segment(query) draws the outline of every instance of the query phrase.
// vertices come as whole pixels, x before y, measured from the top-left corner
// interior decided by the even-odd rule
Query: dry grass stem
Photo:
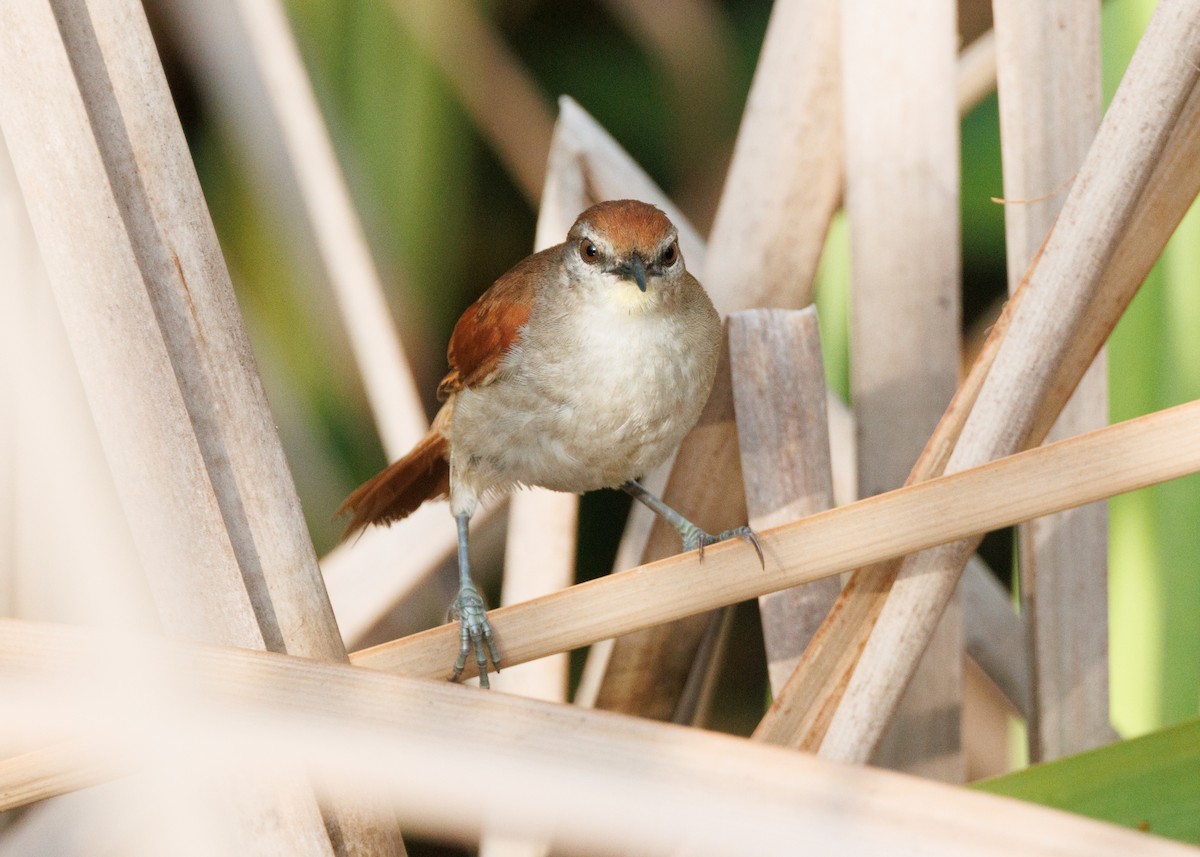
[[[29,805],[53,797],[82,789],[111,779],[117,775],[120,766],[114,760],[102,761],[96,759],[96,752],[80,742],[63,742],[0,760],[0,812]]]
[[[827,510],[834,504],[824,376],[816,309],[811,307],[801,310],[747,310],[732,314],[727,321],[740,454],[750,526],[757,532]],[[841,584],[833,576],[795,588],[760,596],[759,601],[771,691],[778,693],[839,593]]]
[[[968,562],[959,586],[964,611],[963,624],[967,652],[1023,717],[1028,717],[1030,702],[1030,685],[1029,654],[1026,648],[1026,632],[1023,619],[1016,611],[1010,594],[978,556],[973,556]]]
[[[177,45],[200,72],[197,77],[238,140],[239,151],[247,154],[280,219],[291,225],[304,245],[315,245],[342,312],[382,443],[390,458],[400,456],[424,433],[427,421],[375,270],[341,173],[282,10],[272,4],[237,4],[233,0],[183,1],[163,7],[164,20],[174,28]],[[387,537],[393,556],[432,555],[425,568],[404,567],[399,574],[390,564],[364,562],[371,554],[336,550],[322,560],[330,597],[347,643],[356,644],[365,632],[454,550],[452,531],[431,546],[414,544],[416,528],[403,527]],[[306,306],[320,306],[322,297],[306,294],[297,298]]]
[[[869,496],[902,484],[954,392],[959,370],[960,332],[959,122],[955,88],[956,8],[952,1],[923,5],[919,13],[898,4],[878,5],[866,0],[842,0],[843,113],[845,118],[845,208],[850,235],[852,294],[850,349],[851,388],[856,420],[859,496]],[[875,759],[878,764],[953,782],[964,778],[960,739],[962,632],[959,605],[951,602],[902,701],[896,722],[904,724],[902,736],[895,728],[885,738]]]
[[[764,306],[804,307],[812,301],[812,283],[832,215],[841,199],[842,135],[837,0],[783,0],[773,8],[709,241],[710,252],[703,281],[722,315],[741,309]]]
[[[831,215],[841,197],[840,69],[838,63],[837,3],[822,1],[777,4],[773,16],[751,93],[712,237],[713,246],[726,248],[700,255],[683,242],[689,266],[706,285],[720,309],[728,310],[756,306],[802,306],[811,299],[812,277]],[[697,622],[618,642],[618,669],[636,678],[636,683],[609,683],[606,707],[667,716],[707,623]],[[737,523],[733,506],[714,511],[705,505],[723,504],[736,489],[738,474],[728,457],[733,448],[732,406],[718,390],[703,421],[710,424],[706,440],[696,440],[680,469],[680,483],[669,501],[716,528]],[[645,510],[634,509],[615,566],[621,569],[674,551],[673,533]],[[852,421],[843,402],[831,395],[829,400],[835,495],[842,502],[856,497]],[[592,652],[580,694],[586,703],[596,699],[611,645]],[[615,187],[596,184],[607,196],[626,196],[633,182]],[[676,218],[675,209],[657,193],[648,198]],[[648,480],[652,488],[665,490],[665,473]],[[610,139],[598,127],[590,132],[598,140]]]
[[[754,732],[754,737],[776,743],[788,743],[816,752],[865,638],[876,618],[899,567],[898,561],[891,561],[852,575],[838,600],[839,615],[830,617],[818,631],[797,668]],[[907,481],[911,485],[939,474],[943,471],[993,362],[1004,334],[1025,293],[1021,287],[1004,306],[967,376],[960,385]]]
[[[289,171],[278,180],[298,188],[303,211],[342,315],[382,443],[390,459],[400,457],[425,433],[427,421],[403,347],[396,332],[377,271],[283,9],[276,2],[252,3],[230,0],[209,3],[186,0],[165,9],[187,49],[192,52],[214,92],[253,153],[258,151],[268,173],[276,160],[287,163]],[[453,527],[445,527],[440,539],[431,521],[429,527],[403,526],[383,538],[394,562],[368,562],[373,552],[336,550],[321,561],[330,596],[345,640],[352,644],[454,551]],[[408,559],[403,569],[394,568],[395,555]],[[257,85],[246,85],[247,75]]]
[[[6,147],[0,139],[0,302],[0,488],[0,615],[34,616],[48,620],[112,623],[126,627],[154,627],[157,621],[147,592],[146,579],[102,449]],[[71,485],[69,511],[64,515],[62,486]],[[70,538],[64,538],[64,517],[70,518]]]
[[[326,274],[336,297],[381,439],[389,460],[402,456],[424,435],[428,422],[405,353],[391,318],[380,277],[370,253],[363,230],[283,8],[279,0],[234,0],[233,6],[266,91],[326,269]]]
[[[963,670],[964,686],[962,728],[966,775],[968,782],[1005,774],[1014,769],[1010,737],[1011,718],[1021,716],[1009,699],[999,690],[982,669],[971,657],[966,657]]]
[[[516,493],[510,500],[501,597],[501,605],[520,603],[570,586],[574,579],[579,497],[532,487]],[[553,702],[565,702],[567,693],[570,656],[561,654],[510,667],[506,663],[503,670],[491,678],[492,689],[515,695]],[[544,842],[499,837],[485,830],[479,846],[479,857],[544,857],[549,846]]]
[[[960,116],[966,116],[996,89],[997,70],[996,65],[996,44],[994,32],[989,30],[972,42],[960,52],[958,59],[957,88],[957,103]]]
[[[0,118],[119,493],[151,583],[162,622],[174,635],[345,662],[346,657],[244,330],[222,257],[142,10],[136,3],[61,2],[5,6],[4,80]],[[300,854],[329,852],[330,842],[310,794],[300,788],[278,798],[277,807],[298,824],[249,834]],[[329,819],[344,830],[349,851],[357,835],[348,815]],[[269,807],[273,799],[247,793],[246,813]]]
[[[152,767],[161,751],[219,755],[232,747],[261,766],[289,770],[299,765],[332,782],[354,782],[395,806],[408,824],[442,837],[469,841],[484,826],[498,825],[507,837],[549,837],[566,847],[611,853],[652,852],[794,854],[797,840],[822,853],[875,855],[882,847],[916,850],[929,855],[1053,854],[1057,855],[1194,854],[1187,846],[1045,808],[869,768],[852,768],[731,737],[472,689],[229,648],[188,647],[172,650],[160,669],[190,679],[183,694],[178,683],[149,672],[133,685],[153,690],[152,696],[102,689],[85,709],[105,711],[116,725],[102,734],[136,763]],[[49,682],[94,660],[95,638],[64,627],[0,621],[0,669],[6,679],[36,673]],[[64,732],[95,730],[95,721],[79,709],[75,716],[55,720]],[[483,801],[463,794],[462,782],[504,782]],[[4,728],[21,728],[42,711],[6,712]],[[193,714],[197,699],[204,701],[202,718]],[[77,688],[77,699],[88,701],[88,691]]]
[[[950,472],[987,460],[1041,438],[1101,344],[1195,193],[1200,174],[1195,161],[1177,161],[1176,153],[1199,145],[1172,132],[1191,121],[1186,112],[1200,66],[1200,12],[1180,1],[1159,5],[1037,265],[1034,269],[946,469]],[[966,543],[939,549],[907,560],[871,633],[871,617],[840,638],[842,652],[864,652],[852,676],[844,670],[824,673],[817,708],[823,712],[838,706],[821,751],[845,760],[865,760],[871,753],[973,546]],[[842,596],[877,602],[877,596],[863,595],[879,588],[877,584]],[[1157,182],[1166,169],[1174,171],[1175,187],[1165,187]],[[1153,223],[1137,223],[1147,210],[1155,212]],[[1125,297],[1099,300],[1104,291]]]
[[[801,307],[810,303],[812,278],[840,192],[840,143],[836,11],[835,0],[791,0],[774,7],[706,255],[702,280],[722,314],[757,306]],[[683,441],[662,498],[704,529],[716,532],[745,523],[731,391],[726,363],[696,429]],[[703,616],[672,627],[653,629],[615,642],[597,706],[659,718],[671,718],[708,622]],[[643,563],[678,551],[678,534],[658,520],[649,529],[639,557]]]
[[[262,640],[195,434],[149,294],[129,284],[142,285],[144,273],[134,252],[136,222],[124,224],[122,190],[146,206],[145,190],[125,182],[112,189],[104,145],[118,147],[110,156],[120,157],[121,135],[103,138],[89,116],[89,86],[107,86],[110,76],[87,8],[74,7],[63,20],[64,33],[48,3],[29,3],[20,8],[5,6],[4,37],[15,40],[3,51],[5,70],[0,117],[47,267],[128,515],[140,522],[138,550],[149,569],[194,568],[195,575],[159,580],[161,610],[176,634],[262,646]],[[169,248],[161,247],[156,275],[178,277]],[[69,57],[77,51],[91,64],[77,78]],[[113,318],[108,331],[97,331],[92,321],[102,310]],[[197,588],[194,599],[183,597],[188,584]],[[94,109],[115,109],[111,99]],[[58,191],[62,186],[81,188],[69,194]]]
[[[741,601],[845,571],[1191,473],[1200,468],[1200,405],[1198,401],[943,477],[856,502],[759,534],[768,565],[760,570],[753,549],[738,540],[709,547],[701,564],[693,551],[590,582],[526,603],[493,611],[490,615],[508,663],[519,663]],[[447,654],[456,651],[458,627],[448,625],[351,654],[353,664],[416,676],[441,677],[447,673]]]
[[[1014,289],[1053,226],[1066,194],[1044,196],[1049,189],[1067,185],[1079,170],[1101,116],[1100,4],[1077,3],[1068,10],[1055,10],[1027,0],[1005,0],[995,5],[995,23],[999,54],[999,97],[1005,197],[1013,198],[1045,197],[1029,204],[1005,206],[1009,283]],[[1108,538],[1106,505],[1097,504],[1022,525],[1019,532],[1022,606],[1032,661],[1032,702],[1028,722],[1031,759],[1051,759],[1107,743],[1115,736],[1108,719]],[[1048,437],[1053,441],[1108,423],[1107,353],[1101,349]]]

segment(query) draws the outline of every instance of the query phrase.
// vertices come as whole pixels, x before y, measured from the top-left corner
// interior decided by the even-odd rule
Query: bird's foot
[[[740,538],[753,545],[761,564],[765,569],[765,558],[759,542],[756,535],[749,526],[742,526],[727,530],[717,535],[713,535],[689,522],[679,528],[683,541],[683,547],[685,551],[698,550],[701,562],[703,559],[705,547],[733,538]]]
[[[700,528],[687,519],[635,480],[628,480],[619,487],[652,510],[670,524],[681,535],[684,551],[699,550],[701,562],[705,547],[731,538],[738,537],[750,543],[754,547],[763,568],[765,568],[765,557],[755,533],[747,525],[725,531],[715,536]]]
[[[486,613],[486,605],[483,598],[469,579],[461,587],[450,608],[450,620],[460,622],[460,650],[454,665],[451,681],[458,681],[461,677],[472,649],[478,668],[481,688],[489,688],[488,659],[489,655],[496,672],[500,671],[500,657]]]

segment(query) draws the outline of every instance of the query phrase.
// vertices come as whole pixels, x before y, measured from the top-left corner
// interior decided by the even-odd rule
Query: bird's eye
[[[579,245],[579,252],[582,259],[589,264],[596,264],[600,258],[600,254],[598,249],[593,242],[587,239],[582,239]]]
[[[663,252],[660,258],[662,265],[669,267],[675,263],[679,257],[678,246],[677,242],[673,242]]]

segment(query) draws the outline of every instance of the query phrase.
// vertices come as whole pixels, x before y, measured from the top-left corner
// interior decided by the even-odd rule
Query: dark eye
[[[583,239],[580,243],[579,248],[579,252],[582,259],[589,264],[594,264],[598,262],[600,257],[600,253],[594,243],[587,239]]]
[[[675,263],[679,256],[677,242],[673,242],[666,250],[664,250],[660,258],[662,265],[669,267]]]

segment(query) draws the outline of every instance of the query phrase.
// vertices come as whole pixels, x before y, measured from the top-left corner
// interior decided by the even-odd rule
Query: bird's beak
[[[621,266],[620,271],[624,276],[631,277],[635,280],[640,290],[644,293],[647,291],[647,286],[645,265],[639,254],[634,253],[629,262],[625,265]]]

